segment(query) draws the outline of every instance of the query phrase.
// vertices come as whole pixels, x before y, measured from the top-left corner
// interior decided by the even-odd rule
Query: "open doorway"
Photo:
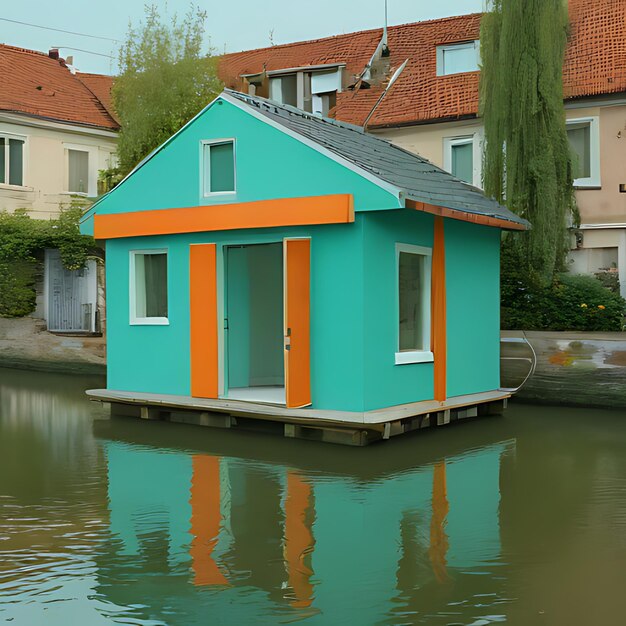
[[[226,349],[225,388],[227,398],[284,405],[285,397],[283,306],[283,243],[272,243],[238,246],[227,246],[225,252],[226,296],[225,300],[226,336],[225,345]]]

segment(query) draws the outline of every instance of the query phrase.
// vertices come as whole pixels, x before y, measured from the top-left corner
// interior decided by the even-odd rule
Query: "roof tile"
[[[392,72],[408,58],[407,66],[368,122],[369,127],[382,127],[476,116],[478,109],[479,71],[446,76],[436,76],[436,47],[440,44],[473,40],[479,37],[481,13],[461,16],[395,26],[388,28],[388,44],[390,51],[390,65]],[[565,96],[569,98],[626,91],[626,0],[570,0],[571,31],[563,71]],[[346,63],[346,73],[356,76],[364,69],[382,36],[382,28],[310,41],[289,44],[225,55],[220,62],[220,74],[227,87],[240,90],[243,86],[240,76],[244,74],[329,63]],[[350,90],[337,94],[337,104],[332,113],[338,119],[358,125],[362,125],[378,99],[384,86],[378,86],[370,89]]]
[[[91,80],[92,84],[98,83],[97,87],[86,86],[89,78],[84,82],[71,72],[62,60],[56,60],[41,52],[0,44],[0,110],[25,114],[57,121],[66,122],[112,130],[117,130],[119,125],[107,108],[99,99],[98,95],[104,97],[104,84],[109,77]],[[81,75],[94,77],[98,75]]]

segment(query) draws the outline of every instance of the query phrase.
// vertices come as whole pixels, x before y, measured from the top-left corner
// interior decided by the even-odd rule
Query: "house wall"
[[[111,240],[106,243],[107,260],[108,334],[108,389],[183,395],[190,393],[189,244],[216,243],[218,247],[218,273],[223,260],[223,246],[281,241],[283,237],[311,237],[311,383],[314,408],[353,411],[363,411],[363,319],[362,296],[363,271],[362,256],[362,219],[360,215],[355,224],[293,228],[256,230]],[[130,325],[129,294],[129,254],[131,250],[168,249],[169,326]]]
[[[68,181],[68,158],[66,148],[76,146],[89,152],[89,179],[90,194],[96,196],[97,190],[98,170],[108,168],[116,148],[116,134],[111,132],[86,129],[78,126],[49,122],[15,114],[0,114],[0,134],[8,133],[25,138],[24,155],[24,185],[20,187],[0,184],[0,211],[5,210],[11,212],[19,208],[26,208],[33,218],[48,219],[57,216],[62,205],[71,203],[71,196],[67,193]]]
[[[409,210],[399,210],[365,214],[364,253],[364,344],[365,362],[364,393],[365,411],[392,405],[432,399],[434,395],[434,363],[394,364],[398,340],[396,243],[433,247],[434,218],[430,215]],[[499,267],[500,233],[498,229],[445,219],[445,237],[447,368],[447,393],[449,397],[499,389]]]

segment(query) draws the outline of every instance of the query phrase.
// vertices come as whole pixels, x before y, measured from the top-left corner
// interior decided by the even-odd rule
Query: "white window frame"
[[[480,41],[478,40],[440,45],[436,47],[436,71],[438,77],[454,75],[479,71],[480,59]],[[469,49],[476,50],[477,59],[477,66],[475,70],[468,70],[464,72],[445,72],[445,51],[460,50],[462,49]]]
[[[167,279],[168,315],[169,311],[170,291],[169,287],[170,283],[170,274],[169,253],[166,247],[161,249],[151,249],[131,250],[129,253],[129,323],[131,326],[138,325],[169,325],[169,317],[138,317],[136,314],[136,307],[137,303],[136,296],[136,264],[135,260],[138,255],[161,254],[166,254]]]
[[[396,243],[395,264],[396,268],[395,275],[395,282],[396,286],[395,297],[396,350],[395,355],[395,364],[399,365],[434,362],[434,357],[431,347],[431,300],[432,278],[432,248],[410,244]],[[400,298],[399,269],[400,253],[409,253],[425,257],[424,264],[424,276],[423,297],[421,298],[422,308],[424,347],[420,350],[400,351],[400,337],[399,314]]]
[[[9,140],[11,139],[21,141],[23,142],[22,151],[22,185],[17,185],[11,184],[7,182],[0,184],[0,189],[6,189],[23,190],[27,187],[26,182],[27,144],[28,136],[4,132],[0,132],[0,138],[5,139],[5,173],[5,181],[9,181]]]
[[[590,176],[576,179],[574,181],[574,186],[578,188],[597,188],[601,187],[600,156],[599,116],[590,116],[592,117],[574,118],[570,118],[566,119],[566,127],[569,126],[584,124],[589,124],[590,128]]]
[[[296,106],[298,109],[305,110],[305,98],[310,98],[312,103],[312,114],[320,115],[320,105],[321,96],[326,95],[333,92],[338,93],[342,92],[344,65],[336,66],[319,66],[307,68],[297,68],[268,72],[268,76],[270,80],[270,100],[283,104],[277,100],[272,100],[272,95],[271,80],[274,79],[292,75],[296,76],[296,84],[297,92],[296,96],[297,102]],[[325,91],[321,91],[313,86],[315,75],[320,76],[325,75],[332,76],[330,83],[335,83],[324,87]],[[305,94],[305,74],[310,74],[311,90],[311,94]],[[334,89],[327,89],[334,86]]]
[[[223,197],[228,198],[236,195],[237,191],[237,147],[236,138],[232,137],[207,140],[200,141],[200,194],[202,198],[214,198]],[[230,191],[222,191],[210,192],[210,149],[208,153],[209,164],[205,164],[205,146],[225,144],[226,143],[232,143],[233,147],[233,164],[234,172],[233,176],[234,186],[234,190]],[[205,172],[208,172],[209,175],[208,182],[205,178]]]
[[[99,147],[82,144],[64,143],[63,142],[64,154],[65,171],[64,182],[64,190],[61,194],[85,197],[97,197],[98,161],[98,157]],[[81,192],[69,191],[69,150],[84,152],[88,153],[88,179],[87,192]]]
[[[473,170],[472,175],[473,180],[471,184],[475,187],[482,189],[482,131],[477,131],[471,134],[444,138],[444,168],[447,172],[452,173],[452,146],[472,144],[473,147],[472,156],[473,161],[472,166]]]

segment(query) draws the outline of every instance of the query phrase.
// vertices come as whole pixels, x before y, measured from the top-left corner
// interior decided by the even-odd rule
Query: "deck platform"
[[[203,399],[186,396],[94,389],[86,392],[91,400],[111,404],[111,415],[123,415],[222,428],[264,429],[279,433],[286,437],[316,440],[355,446],[361,446],[422,428],[445,425],[458,420],[485,415],[494,415],[502,413],[511,394],[500,390],[449,398],[444,402],[430,401],[417,402],[364,412],[330,411],[311,409],[288,409],[283,405],[228,399]]]

